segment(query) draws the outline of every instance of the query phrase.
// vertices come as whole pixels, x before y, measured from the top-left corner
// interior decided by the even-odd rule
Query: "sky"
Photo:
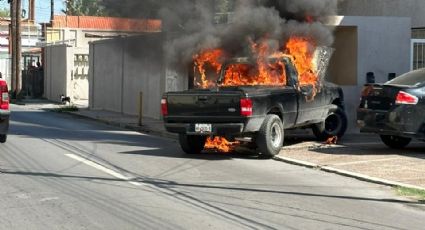
[[[35,4],[36,4],[35,8],[36,20],[39,23],[45,22],[49,22],[50,18],[50,0],[35,0]],[[64,9],[64,0],[55,0],[55,14],[63,14],[61,9]],[[9,9],[9,5],[6,0],[1,0],[0,3],[0,7],[1,9],[5,8]],[[22,8],[28,11],[28,0],[22,0]]]

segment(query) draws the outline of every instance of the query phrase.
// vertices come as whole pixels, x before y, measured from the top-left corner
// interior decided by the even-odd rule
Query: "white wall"
[[[89,105],[91,109],[101,109],[118,112],[125,114],[134,115],[138,115],[139,94],[143,91],[143,115],[147,117],[160,118],[160,100],[165,89],[165,69],[163,53],[163,34],[149,34],[141,36],[99,41],[91,43],[90,48],[90,68],[89,81],[90,95]]]
[[[44,97],[50,100],[60,102],[60,95],[70,96],[71,102],[77,100],[88,100],[88,93],[89,91],[88,86],[88,68],[84,68],[74,66],[74,54],[88,54],[88,49],[84,48],[77,48],[65,45],[45,46],[45,57],[44,72],[45,80]],[[78,73],[82,73],[84,71],[87,75],[84,77],[75,75]]]
[[[68,71],[69,61],[67,57],[67,53],[70,48],[65,45],[58,45],[52,46],[45,47],[45,53],[44,74],[45,78],[44,83],[44,97],[50,100],[60,102],[60,95],[68,95],[68,91],[67,89],[68,85],[67,83],[70,78]]]
[[[425,27],[425,0],[344,0],[339,3],[339,15],[356,16],[388,16],[407,17],[411,17],[412,21],[411,27]]]
[[[71,71],[70,76],[71,76],[67,92],[70,97],[74,100],[88,100],[89,94],[89,86],[88,79],[89,69],[89,65],[79,61],[75,61],[75,55],[84,56],[89,55],[89,48],[79,48],[73,47],[75,48],[69,49],[68,57],[70,60],[70,65]]]

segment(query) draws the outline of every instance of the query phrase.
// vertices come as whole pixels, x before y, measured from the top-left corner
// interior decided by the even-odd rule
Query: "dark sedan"
[[[425,68],[406,73],[394,79],[383,84],[366,84],[363,88],[360,105],[357,111],[357,121],[361,132],[368,133],[375,133],[380,135],[382,141],[388,146],[392,148],[402,148],[408,145],[412,139],[425,140]]]

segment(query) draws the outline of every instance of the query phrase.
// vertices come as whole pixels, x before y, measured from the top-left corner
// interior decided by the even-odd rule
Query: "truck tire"
[[[312,129],[313,133],[319,141],[323,141],[331,137],[336,136],[340,139],[344,134],[347,128],[347,117],[345,111],[341,108],[339,107],[337,108],[329,111],[329,113],[324,122],[319,123],[312,126]]]
[[[7,135],[6,134],[2,134],[1,136],[0,134],[0,143],[5,143],[7,139]]]
[[[179,142],[182,149],[185,153],[190,154],[199,154],[204,148],[205,143],[206,139],[206,136],[199,136],[193,135],[179,134]]]
[[[380,137],[384,144],[391,148],[396,149],[401,149],[405,147],[411,142],[411,138],[407,138],[398,136],[388,135],[380,135]]]
[[[262,124],[258,133],[257,134],[256,142],[261,155],[262,154],[265,157],[270,158],[278,154],[283,146],[284,138],[284,133],[283,124],[281,120],[278,116],[273,114],[268,114]]]

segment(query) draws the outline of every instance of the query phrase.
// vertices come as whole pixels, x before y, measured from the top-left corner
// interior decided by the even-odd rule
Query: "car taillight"
[[[168,114],[168,109],[167,100],[165,99],[161,99],[161,112],[163,116],[167,116]]]
[[[397,94],[395,103],[398,104],[405,104],[416,105],[418,102],[418,98],[415,96],[410,94],[403,91],[399,91],[399,93]]]
[[[5,110],[9,110],[9,97],[7,83],[4,81],[0,81],[0,109]]]
[[[247,98],[243,98],[241,99],[240,100],[240,110],[241,116],[252,116],[253,112],[253,104],[251,99]]]

